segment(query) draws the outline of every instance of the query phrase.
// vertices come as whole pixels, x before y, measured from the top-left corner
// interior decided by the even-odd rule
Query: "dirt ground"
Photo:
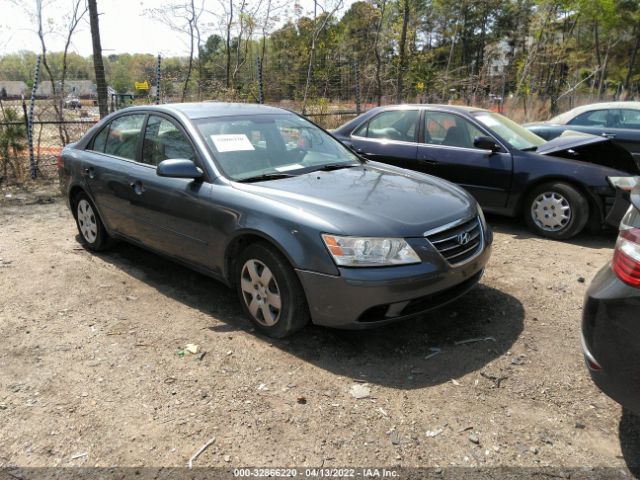
[[[121,243],[108,253],[93,255],[79,246],[75,224],[62,199],[50,190],[35,195],[3,194],[0,220],[0,466],[181,466],[212,437],[216,439],[193,464],[200,466],[477,466],[512,466],[613,467],[634,470],[640,455],[635,419],[594,387],[582,362],[579,334],[583,295],[594,273],[610,259],[615,235],[583,235],[565,244],[531,236],[518,221],[490,217],[495,233],[494,253],[481,284],[455,303],[414,320],[366,332],[342,332],[312,326],[284,342],[263,338],[250,328],[232,291],[212,280],[138,248]],[[197,344],[205,356],[180,353],[188,343]],[[354,384],[370,395],[359,400],[352,395]]]

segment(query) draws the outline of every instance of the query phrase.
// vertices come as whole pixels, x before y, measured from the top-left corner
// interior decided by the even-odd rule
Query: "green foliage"
[[[0,115],[0,146],[0,161],[2,164],[0,181],[6,178],[8,173],[8,167],[12,167],[14,178],[22,178],[24,172],[21,171],[21,166],[17,156],[25,149],[26,135],[26,131],[24,123],[24,118],[11,108],[2,108],[2,115]]]
[[[213,98],[255,101],[257,97],[256,57],[262,57],[266,101],[290,100],[299,102],[305,94],[307,75],[312,77],[308,97],[310,105],[320,99],[353,101],[358,79],[363,102],[374,102],[379,94],[387,101],[394,100],[397,85],[403,80],[403,99],[410,101],[476,100],[480,97],[500,94],[535,95],[555,99],[567,91],[581,91],[600,96],[627,90],[636,95],[639,89],[637,61],[631,61],[640,44],[640,1],[634,0],[361,0],[353,2],[345,12],[330,18],[321,8],[316,18],[296,15],[269,21],[247,10],[236,11],[231,32],[243,32],[241,37],[231,36],[229,53],[224,29],[205,38],[197,54],[188,91],[193,99]],[[156,57],[152,55],[123,54],[106,57],[105,67],[108,84],[121,93],[134,91],[134,82],[146,81],[154,85]],[[36,55],[30,51],[0,56],[1,79],[31,82]],[[162,91],[164,95],[180,95],[185,80],[188,58],[170,57],[162,60]],[[68,59],[68,80],[93,79],[92,60],[70,53]],[[55,77],[61,75],[62,55],[54,52],[48,54],[48,62]],[[400,61],[400,36],[406,22],[406,60]],[[279,26],[262,37],[264,23]],[[309,64],[315,34],[315,48],[310,69]]]

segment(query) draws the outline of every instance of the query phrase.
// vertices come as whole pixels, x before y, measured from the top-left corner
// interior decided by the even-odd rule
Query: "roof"
[[[423,108],[440,110],[454,112],[461,112],[468,113],[486,111],[488,109],[476,107],[463,105],[435,104],[399,104],[395,105],[387,105],[375,108],[371,110],[399,109],[410,108]]]
[[[139,109],[150,110],[148,109],[169,112],[173,112],[181,114],[192,120],[213,117],[244,115],[277,114],[287,114],[292,112],[280,108],[257,104],[231,103],[207,102],[201,102],[197,103],[183,103],[167,104],[139,107],[130,107],[131,110]]]
[[[634,101],[619,101],[615,102],[604,102],[596,103],[580,106],[556,116],[547,121],[550,123],[565,124],[578,115],[590,111],[606,109],[618,109],[622,108],[640,110],[640,102]]]
[[[65,83],[65,95],[72,94],[78,96],[89,96],[96,95],[97,90],[95,84],[90,80],[67,80]],[[52,92],[52,86],[49,80],[39,82],[36,92],[36,96],[49,96]],[[61,86],[60,81],[56,81],[56,89],[58,92]]]
[[[28,87],[24,81],[16,81],[0,80],[0,91],[4,89],[4,90],[8,96],[19,96],[25,93]]]

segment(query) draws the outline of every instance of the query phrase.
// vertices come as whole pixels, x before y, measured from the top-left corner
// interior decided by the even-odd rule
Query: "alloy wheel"
[[[262,262],[256,259],[250,259],[245,262],[241,272],[241,287],[243,299],[252,317],[260,324],[266,326],[272,326],[276,324],[280,317],[282,301],[278,284],[271,270]]]
[[[77,211],[77,217],[81,232],[84,238],[88,243],[92,244],[96,241],[98,232],[98,226],[96,216],[90,203],[86,199],[82,199],[78,202]]]

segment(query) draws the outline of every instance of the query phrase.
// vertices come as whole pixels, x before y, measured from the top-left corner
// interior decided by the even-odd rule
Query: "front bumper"
[[[599,271],[587,291],[583,313],[582,330],[582,340],[585,357],[592,379],[601,390],[617,402],[634,412],[640,413],[640,290],[627,285],[619,280],[613,272],[609,264]]]
[[[423,262],[415,265],[371,268],[339,268],[340,275],[336,276],[301,270],[297,271],[307,297],[312,320],[315,324],[346,329],[360,329],[378,326],[414,316],[445,304],[466,293],[480,280],[491,253],[490,234],[487,234],[483,251],[470,261],[460,266],[451,266],[436,251],[425,258],[423,252]]]

